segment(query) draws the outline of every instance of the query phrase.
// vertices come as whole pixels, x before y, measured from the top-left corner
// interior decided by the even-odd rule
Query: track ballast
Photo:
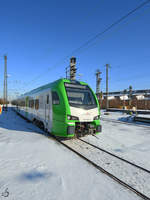
[[[148,183],[142,186],[144,187],[140,190],[136,185],[134,187],[134,181],[133,179],[133,184],[131,180],[130,179],[128,184],[126,180],[122,180],[122,178],[118,177],[115,173],[110,171],[110,170],[103,166],[102,167],[103,163],[99,164],[96,160],[92,160],[89,155],[87,155],[86,156],[85,151],[89,153],[90,150],[90,153],[91,157],[95,154],[91,153],[90,148],[93,148],[112,157],[113,156],[114,158],[119,160],[122,161],[128,165],[132,165],[131,166],[136,168],[142,172],[140,173],[147,173],[146,178],[147,176],[147,181],[149,179],[148,176],[150,176],[150,171],[139,166],[126,160],[119,157],[108,152],[103,149],[100,149],[100,148],[81,139],[77,139],[62,141],[58,139],[56,139],[57,141],[72,151],[95,167],[99,170],[104,173],[117,182],[130,190],[135,193],[142,198],[146,200],[150,200],[149,195],[150,197],[150,194],[144,194],[147,192],[143,191],[146,186],[147,188],[149,184]],[[132,171],[135,172],[131,175],[135,176],[134,175],[139,172],[135,171],[137,172]],[[111,164],[108,162],[105,164],[108,166]],[[75,149],[75,144],[76,142],[78,143]],[[117,170],[116,168],[118,174],[118,167],[119,166],[116,166]],[[126,169],[122,168],[123,171],[124,169],[126,174]],[[144,183],[146,180],[145,178],[143,181]],[[84,145],[83,144],[83,143],[87,145],[86,146]],[[99,157],[102,159],[102,156]],[[140,175],[141,177],[143,176],[141,175]],[[85,146],[84,148],[82,147]],[[132,176],[131,178],[133,178]],[[141,188],[141,185],[140,186]]]

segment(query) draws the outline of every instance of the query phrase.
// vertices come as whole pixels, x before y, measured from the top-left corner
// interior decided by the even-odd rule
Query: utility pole
[[[106,64],[106,112],[109,107],[108,94],[108,68],[110,67],[109,64]]]
[[[66,70],[66,79],[68,79],[68,75],[69,69],[67,69],[71,67],[69,66],[65,68]]]
[[[99,101],[100,99],[100,85],[102,78],[100,78],[100,75],[101,73],[99,69],[97,69],[95,76],[96,74],[96,94],[98,98]]]
[[[5,54],[4,59],[4,89],[3,93],[4,91],[3,96],[3,107],[6,112],[7,110],[7,57]]]
[[[129,89],[129,105],[131,108],[132,98],[132,86],[130,84]]]
[[[75,80],[76,78],[76,69],[77,71],[76,66],[76,58],[75,57],[71,57],[70,60],[70,80]]]
[[[125,111],[125,96],[127,92],[127,90],[125,88],[123,91],[123,96],[124,94],[123,99],[123,108]]]

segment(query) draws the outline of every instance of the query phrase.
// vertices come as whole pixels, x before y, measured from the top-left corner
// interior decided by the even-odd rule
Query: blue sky
[[[8,89],[9,95],[14,95],[18,93],[23,93],[39,86],[55,80],[61,77],[65,77],[65,67],[69,65],[69,57],[74,56],[77,58],[77,74],[82,74],[81,80],[87,82],[95,91],[96,85],[95,76],[96,68],[102,71],[102,78],[101,89],[105,92],[105,64],[108,63],[112,66],[109,72],[109,91],[116,91],[125,89],[132,85],[134,89],[145,89],[150,88],[150,77],[149,79],[150,70],[150,3],[145,6],[141,9],[112,29],[86,47],[72,55],[71,52],[93,37],[98,33],[102,31],[114,22],[145,1],[143,0],[76,0],[57,0],[53,1],[49,0],[0,0],[0,73],[0,89],[1,97],[3,89],[3,80],[4,66],[3,55],[7,53],[8,59]]]

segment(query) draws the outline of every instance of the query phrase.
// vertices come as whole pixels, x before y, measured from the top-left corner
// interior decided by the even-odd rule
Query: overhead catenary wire
[[[80,54],[84,52],[88,49],[92,47],[97,44],[97,40],[100,39],[98,40],[102,39],[104,40],[105,39],[106,40],[109,35],[105,35],[105,34],[101,36],[101,37],[99,37],[94,40],[95,42],[88,43],[90,44],[85,47],[87,48],[82,48],[82,52],[80,49]],[[137,17],[136,15],[136,19],[140,17],[139,16]],[[127,24],[128,23],[124,24],[127,25]],[[119,26],[118,30],[120,28]],[[149,10],[148,9],[148,11],[149,11]],[[134,19],[135,21],[135,18]],[[129,22],[130,22],[130,21],[129,20]],[[103,38],[102,37],[103,36]]]
[[[46,72],[50,71],[51,70],[57,66],[59,65],[57,64],[63,63],[61,62],[67,59],[82,49],[87,46],[92,42],[98,38],[103,35],[111,29],[127,18],[138,10],[145,6],[146,4],[150,3],[150,0],[148,0],[144,2],[135,8],[119,19],[107,27],[104,31],[100,32],[90,39],[77,48],[73,50],[70,54],[61,59],[53,66],[49,68],[44,72],[38,76],[34,79],[29,82],[25,85],[27,86],[34,81],[35,81],[41,77],[46,74]]]
[[[122,17],[115,22],[113,23],[109,26],[103,31],[97,34],[93,37],[81,45],[81,46],[74,50],[72,52],[70,55],[74,54],[78,51],[86,46],[97,38],[99,37],[108,31],[115,26],[128,17],[144,6],[149,3],[150,3],[150,0],[148,0],[144,2],[138,6],[134,9],[132,10]]]

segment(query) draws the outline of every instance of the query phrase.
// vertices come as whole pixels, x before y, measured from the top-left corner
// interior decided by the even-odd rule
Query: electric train
[[[100,115],[100,111],[99,104],[97,98],[95,94],[90,87],[86,83],[78,81],[65,79],[60,79],[56,81],[40,87],[29,92],[12,101],[16,111],[21,115],[29,120],[33,122],[48,132],[56,136],[63,137],[79,137],[83,136],[87,134],[97,134],[101,132]]]

